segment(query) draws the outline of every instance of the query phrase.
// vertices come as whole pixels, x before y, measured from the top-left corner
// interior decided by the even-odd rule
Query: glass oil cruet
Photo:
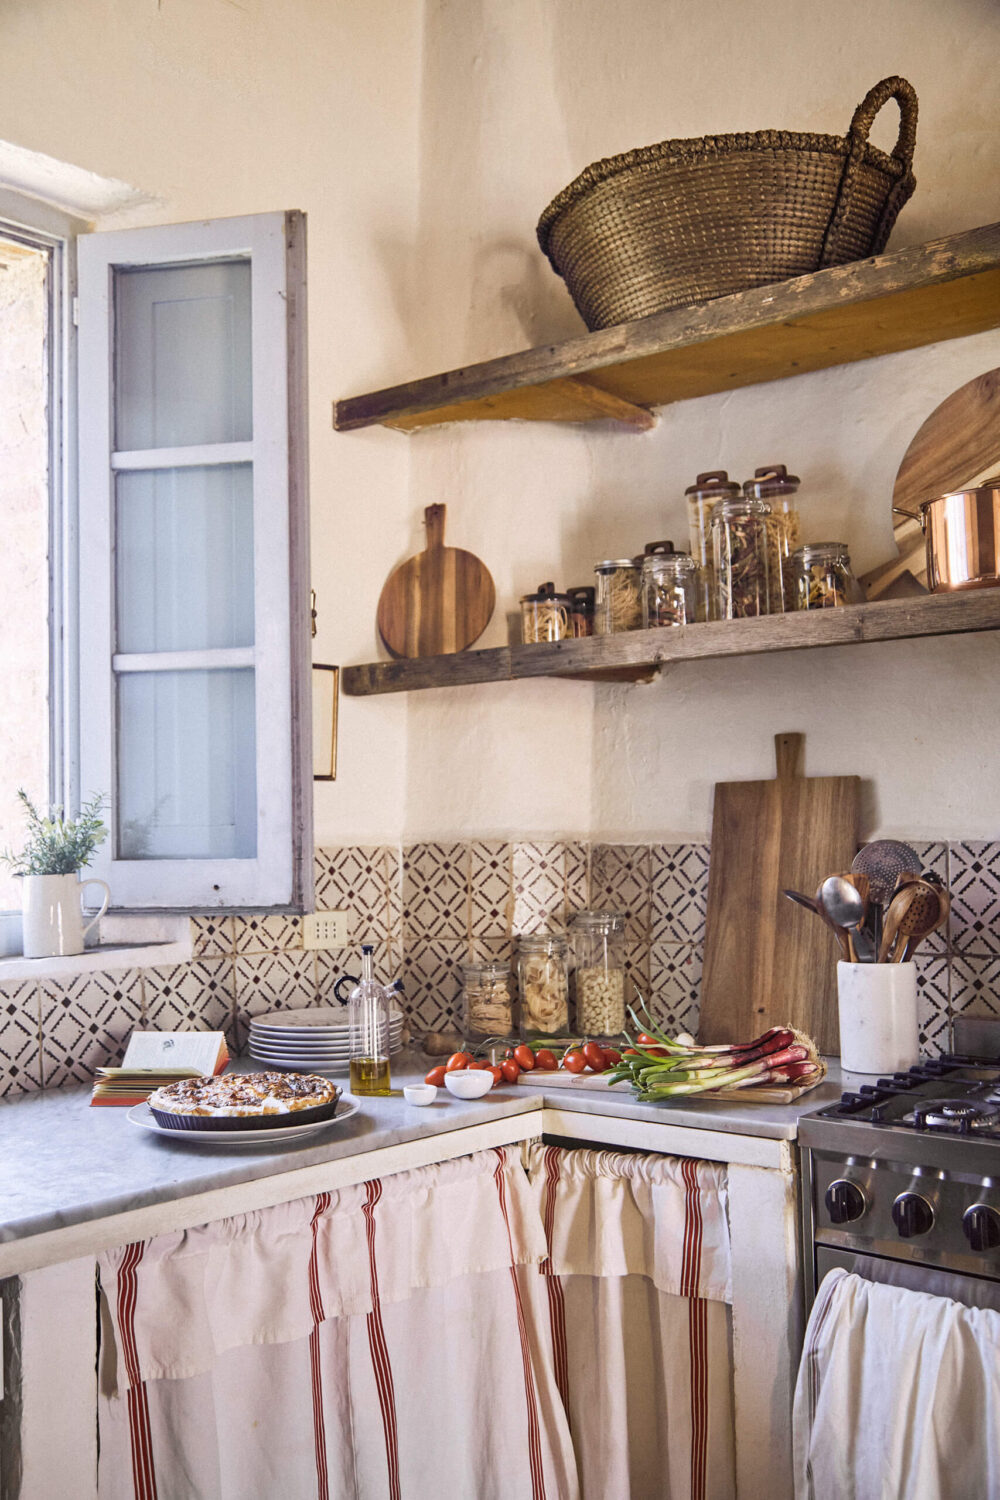
[[[388,1095],[391,1091],[389,1049],[389,1001],[387,993],[373,976],[373,946],[369,944],[362,947],[362,979],[349,996],[350,1066],[350,1089],[354,1095]]]

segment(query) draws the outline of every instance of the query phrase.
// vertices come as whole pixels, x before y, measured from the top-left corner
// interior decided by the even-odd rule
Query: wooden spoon
[[[878,963],[884,963],[889,961],[902,924],[908,920],[910,911],[915,905],[922,907],[926,899],[922,882],[914,881],[901,886],[892,897],[886,909],[884,924],[878,952]],[[927,887],[936,896],[932,887]]]
[[[901,941],[897,941],[897,950],[893,955],[893,962],[908,962],[922,941],[947,923],[950,913],[951,901],[948,893],[933,886],[928,886],[925,898],[912,904],[899,928]]]

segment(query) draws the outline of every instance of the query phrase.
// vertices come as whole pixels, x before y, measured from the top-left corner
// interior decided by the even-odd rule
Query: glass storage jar
[[[664,626],[678,626],[694,623],[697,618],[697,599],[698,565],[690,555],[682,552],[660,552],[646,555],[642,570],[643,622],[645,628]]]
[[[727,471],[707,471],[697,475],[696,482],[685,490],[688,510],[690,552],[697,566],[697,620],[704,621],[718,618],[716,589],[714,579],[711,533],[711,520],[714,510],[720,499],[738,497],[741,493],[739,484],[729,479]]]
[[[595,566],[596,595],[595,600],[594,633],[598,635],[608,635],[642,628],[642,610],[640,580],[642,570],[633,558],[605,559]]]
[[[471,962],[462,966],[463,988],[462,992],[464,1035],[470,1040],[480,1040],[490,1037],[504,1038],[512,1036],[514,1031],[514,983],[510,965],[503,962]]]
[[[517,971],[520,1008],[520,1032],[525,1037],[557,1037],[569,1034],[569,995],[566,940],[558,935],[545,933],[523,935],[517,939]]]
[[[773,614],[792,611],[796,606],[796,589],[791,557],[800,544],[800,522],[796,499],[801,480],[796,476],[788,474],[784,464],[756,468],[753,479],[745,481],[743,488],[745,497],[766,501],[772,512],[767,522],[768,550],[769,612]]]
[[[570,637],[572,633],[571,603],[568,595],[556,592],[553,582],[547,582],[539,585],[538,591],[521,597],[522,643],[529,644],[558,641]]]
[[[718,619],[738,619],[765,615],[768,611],[768,519],[771,511],[768,503],[754,498],[733,497],[720,501],[714,509],[712,519],[713,559],[718,601]]]
[[[625,918],[621,915],[609,912],[585,911],[576,913],[570,924],[569,932],[572,954],[576,1027],[580,1033],[593,1036],[616,1036],[625,1028]]]
[[[863,602],[863,592],[853,574],[847,544],[840,542],[807,544],[797,549],[793,557],[793,570],[796,594],[795,607],[799,610],[816,610]]]
[[[576,638],[588,637],[594,634],[595,588],[591,586],[576,586],[567,590],[571,607],[572,635]]]

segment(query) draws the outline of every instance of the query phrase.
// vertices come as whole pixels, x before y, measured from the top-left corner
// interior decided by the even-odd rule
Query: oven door
[[[817,1287],[832,1268],[840,1267],[865,1279],[951,1299],[970,1307],[987,1308],[1000,1312],[1000,1283],[989,1278],[944,1271],[915,1264],[909,1261],[895,1260],[870,1254],[833,1249],[817,1244],[815,1251]]]

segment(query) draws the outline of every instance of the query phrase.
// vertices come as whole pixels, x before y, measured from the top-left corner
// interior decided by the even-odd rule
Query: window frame
[[[114,268],[250,257],[252,284],[253,437],[237,447],[254,465],[255,643],[241,654],[255,669],[258,840],[255,860],[116,859],[113,836],[97,855],[91,868],[110,883],[115,910],[307,909],[312,901],[313,860],[305,358],[305,222],[303,214],[290,212],[81,235],[77,243],[79,318],[78,340],[79,714],[78,793],[104,792],[112,798],[112,817],[117,815],[115,671],[151,664],[116,656],[114,592],[115,473],[127,467],[167,467],[178,458],[191,460],[196,450],[152,450],[144,454],[114,454]],[[218,445],[217,463],[232,457],[232,445]],[[183,653],[217,657],[216,666],[227,665],[222,652]]]

